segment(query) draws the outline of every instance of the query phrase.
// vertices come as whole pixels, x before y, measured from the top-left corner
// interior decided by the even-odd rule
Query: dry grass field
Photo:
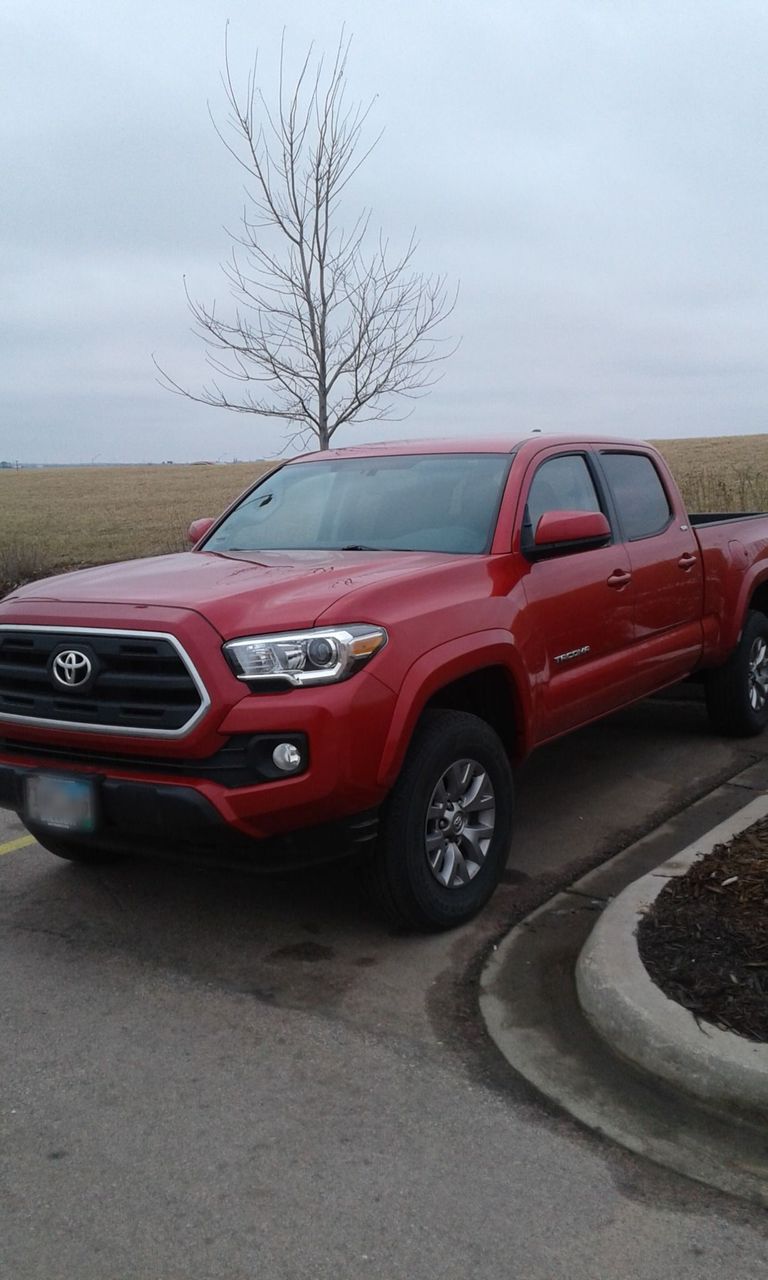
[[[181,550],[188,524],[196,516],[217,514],[270,464],[256,462],[225,465],[194,465],[0,471],[0,596],[17,582],[68,567]],[[705,438],[655,442],[669,461],[691,510],[768,509],[768,434],[753,436]]]
[[[746,436],[716,437],[653,441],[668,461],[690,511],[768,510],[768,434]]]
[[[75,565],[99,563],[184,549],[186,528],[195,517],[218,514],[268,467],[267,462],[220,465],[136,466],[93,468],[55,468],[40,470],[0,470],[0,596],[14,582]]]

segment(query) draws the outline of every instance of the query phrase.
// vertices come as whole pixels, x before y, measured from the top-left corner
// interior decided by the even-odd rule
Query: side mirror
[[[212,527],[215,522],[215,518],[205,518],[195,519],[190,525],[187,534],[187,538],[190,545],[194,547],[202,540]]]
[[[611,530],[607,518],[600,512],[568,511],[562,510],[546,512],[540,517],[535,531],[532,550],[534,557],[583,550],[604,545],[611,539]]]

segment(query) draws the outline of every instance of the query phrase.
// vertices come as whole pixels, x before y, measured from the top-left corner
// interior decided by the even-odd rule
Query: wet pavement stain
[[[270,961],[280,961],[285,960],[305,962],[318,962],[332,960],[335,956],[335,949],[329,946],[321,944],[308,940],[286,945],[271,952],[266,958]]]

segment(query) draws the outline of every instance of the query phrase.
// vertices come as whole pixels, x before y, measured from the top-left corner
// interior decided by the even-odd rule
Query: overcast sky
[[[250,0],[8,0],[0,17],[2,192],[0,196],[0,459],[92,461],[259,457],[281,449],[281,427],[180,400],[156,384],[152,353],[190,388],[204,380],[203,347],[190,331],[181,278],[186,275],[196,295],[224,307],[227,294],[219,269],[241,202],[241,176],[214,133],[206,109],[225,115],[219,75],[227,17],[235,72],[244,77],[257,46],[267,80],[275,66],[283,24],[292,50],[334,46],[342,21],[354,35],[348,80],[351,96],[379,94],[370,120],[386,135],[349,190],[350,220],[363,203],[397,245],[419,230],[419,267],[461,280],[460,300],[449,327],[463,341],[439,385],[404,423],[349,426],[336,444],[383,437],[589,429],[650,438],[768,431],[768,94],[768,5],[762,0],[389,0],[385,3],[287,0],[281,5]]]

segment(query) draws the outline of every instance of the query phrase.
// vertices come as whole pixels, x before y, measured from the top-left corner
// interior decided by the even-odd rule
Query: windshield
[[[240,551],[322,549],[430,551],[471,554],[488,550],[512,455],[459,453],[334,459],[285,466],[268,477],[246,496],[203,545],[206,551]]]

